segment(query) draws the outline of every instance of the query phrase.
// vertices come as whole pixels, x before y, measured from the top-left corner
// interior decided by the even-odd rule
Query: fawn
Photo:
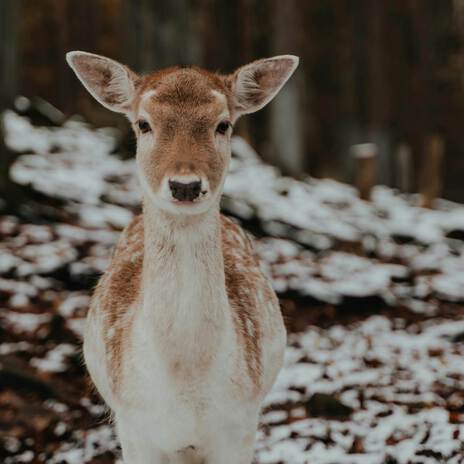
[[[230,75],[220,75],[193,67],[174,67],[140,76],[116,61],[94,54],[76,51],[67,54],[68,63],[93,97],[108,109],[126,114],[137,137],[136,166],[143,193],[143,214],[135,218],[123,232],[114,252],[110,266],[96,288],[88,314],[84,343],[84,357],[93,382],[113,413],[126,464],[191,463],[222,464],[250,464],[253,458],[254,443],[262,400],[272,386],[283,362],[286,334],[277,298],[268,280],[261,272],[250,239],[238,225],[220,214],[220,197],[231,154],[231,128],[239,116],[259,110],[275,96],[297,67],[298,57],[287,55],[259,60],[240,68]]]

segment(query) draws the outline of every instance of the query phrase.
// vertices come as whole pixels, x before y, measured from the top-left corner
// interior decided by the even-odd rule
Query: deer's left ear
[[[227,78],[229,84],[232,90],[233,99],[235,107],[236,117],[246,114],[254,112],[262,108],[273,99],[298,66],[299,60],[298,56],[288,55],[283,55],[264,59],[253,62],[240,68]]]

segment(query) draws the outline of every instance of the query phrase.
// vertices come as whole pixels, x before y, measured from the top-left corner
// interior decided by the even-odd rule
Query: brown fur
[[[156,149],[147,156],[141,156],[138,161],[154,192],[158,190],[164,176],[186,175],[190,174],[203,175],[209,180],[211,190],[216,190],[220,183],[225,164],[225,160],[217,154],[213,135],[220,115],[227,108],[231,113],[229,92],[221,76],[194,68],[172,68],[145,76],[137,86],[137,95],[134,101],[134,110],[142,108],[149,114],[157,129],[157,140]],[[224,103],[213,96],[212,90],[216,90],[227,97]],[[155,91],[153,97],[146,99],[141,98],[149,91]]]
[[[143,217],[139,214],[124,231],[114,251],[109,269],[101,279],[93,298],[93,306],[98,305],[104,318],[104,339],[106,343],[108,369],[114,391],[117,392],[121,382],[123,358],[123,347],[127,345],[127,336],[134,313],[140,300],[144,245]],[[233,315],[239,346],[243,347],[242,359],[246,366],[249,378],[256,389],[260,388],[262,375],[261,328],[256,310],[259,288],[263,288],[262,298],[267,301],[275,297],[271,288],[261,273],[259,267],[259,263],[250,240],[246,233],[236,224],[229,219],[221,215],[222,249],[224,260],[226,290]],[[108,337],[112,331],[114,336]]]
[[[191,269],[202,269],[200,295],[206,299],[207,314],[196,314],[197,328],[186,324],[185,332],[166,342],[174,322],[170,311],[157,311],[154,340],[161,343],[155,347],[163,354],[167,345],[173,354],[166,359],[175,377],[185,378],[210,366],[223,333],[235,337],[234,358],[237,380],[232,380],[243,397],[256,399],[269,389],[281,364],[285,337],[277,299],[268,281],[262,274],[250,240],[240,227],[224,217],[218,220],[220,191],[230,157],[230,127],[240,115],[256,111],[271,100],[296,67],[297,59],[289,55],[256,61],[241,68],[231,75],[224,76],[193,67],[182,68],[174,67],[140,77],[121,64],[100,56],[81,52],[71,52],[66,59],[92,95],[106,107],[126,114],[132,123],[137,137],[137,165],[147,207],[124,231],[113,255],[111,265],[96,288],[88,328],[102,328],[95,341],[103,343],[111,392],[119,397],[123,378],[129,379],[131,347],[137,344],[129,338],[138,311],[145,310],[147,299],[163,298],[163,287],[151,287],[167,264],[161,259],[171,254],[169,280],[176,274],[177,245],[182,248],[182,240],[198,233],[199,246],[188,250],[196,255],[200,250],[200,265]],[[189,205],[173,195],[170,182],[177,182],[180,176],[188,183],[199,178],[202,192]],[[176,300],[177,287],[165,282],[167,297]],[[208,331],[208,335],[196,346],[195,340]],[[90,329],[86,338],[96,336]],[[96,378],[99,366],[94,366]],[[225,314],[229,306],[232,314]],[[229,304],[224,306],[226,295]]]
[[[257,390],[261,387],[262,366],[261,337],[261,329],[256,311],[257,290],[262,282],[263,277],[259,269],[259,264],[255,256],[250,240],[242,229],[230,220],[222,215],[222,239],[226,288],[230,305],[233,311],[233,318],[237,335],[239,339],[238,345],[243,348],[243,357],[246,363],[248,374]]]
[[[230,88],[223,76],[208,71],[200,68],[194,67],[180,68],[182,67],[172,67],[151,73],[139,79],[137,86],[137,92],[138,96],[149,90],[157,90],[158,95],[157,99],[159,103],[164,103],[175,105],[190,103],[200,104],[205,103],[209,103],[212,101],[211,90],[215,89],[226,95],[230,95]]]
[[[123,355],[123,348],[127,341],[127,336],[132,319],[132,314],[141,290],[141,273],[143,265],[144,233],[142,215],[136,216],[122,234],[112,256],[111,264],[106,273],[102,276],[94,294],[91,311],[95,311],[94,306],[99,306],[103,317],[103,337],[105,341],[107,368],[113,388],[117,392],[122,375]]]

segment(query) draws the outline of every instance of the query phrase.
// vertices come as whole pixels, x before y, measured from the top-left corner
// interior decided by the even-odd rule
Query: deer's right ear
[[[116,112],[126,113],[130,111],[130,106],[133,100],[135,93],[135,86],[138,76],[127,67],[113,60],[102,56],[80,51],[73,51],[66,54],[66,58],[68,63],[82,83],[94,98],[104,106],[109,109]]]

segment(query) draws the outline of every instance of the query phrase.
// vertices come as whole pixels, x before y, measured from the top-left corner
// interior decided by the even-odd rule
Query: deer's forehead
[[[152,91],[147,92],[142,98],[138,113],[143,116],[148,116],[152,121],[161,123],[166,122],[172,124],[176,122],[189,125],[201,123],[207,126],[214,123],[219,119],[230,117],[226,97],[222,94],[214,90],[210,90],[211,98],[210,102],[198,103],[188,103],[176,105],[169,103],[159,101],[156,91]]]
[[[147,112],[154,112],[158,114],[174,112],[179,115],[185,114],[203,116],[203,117],[214,116],[228,110],[228,100],[224,89],[219,85],[220,81],[212,77],[195,70],[188,69],[186,70],[178,70],[167,74],[157,79],[153,79],[147,83],[141,91],[139,99],[139,107]]]

